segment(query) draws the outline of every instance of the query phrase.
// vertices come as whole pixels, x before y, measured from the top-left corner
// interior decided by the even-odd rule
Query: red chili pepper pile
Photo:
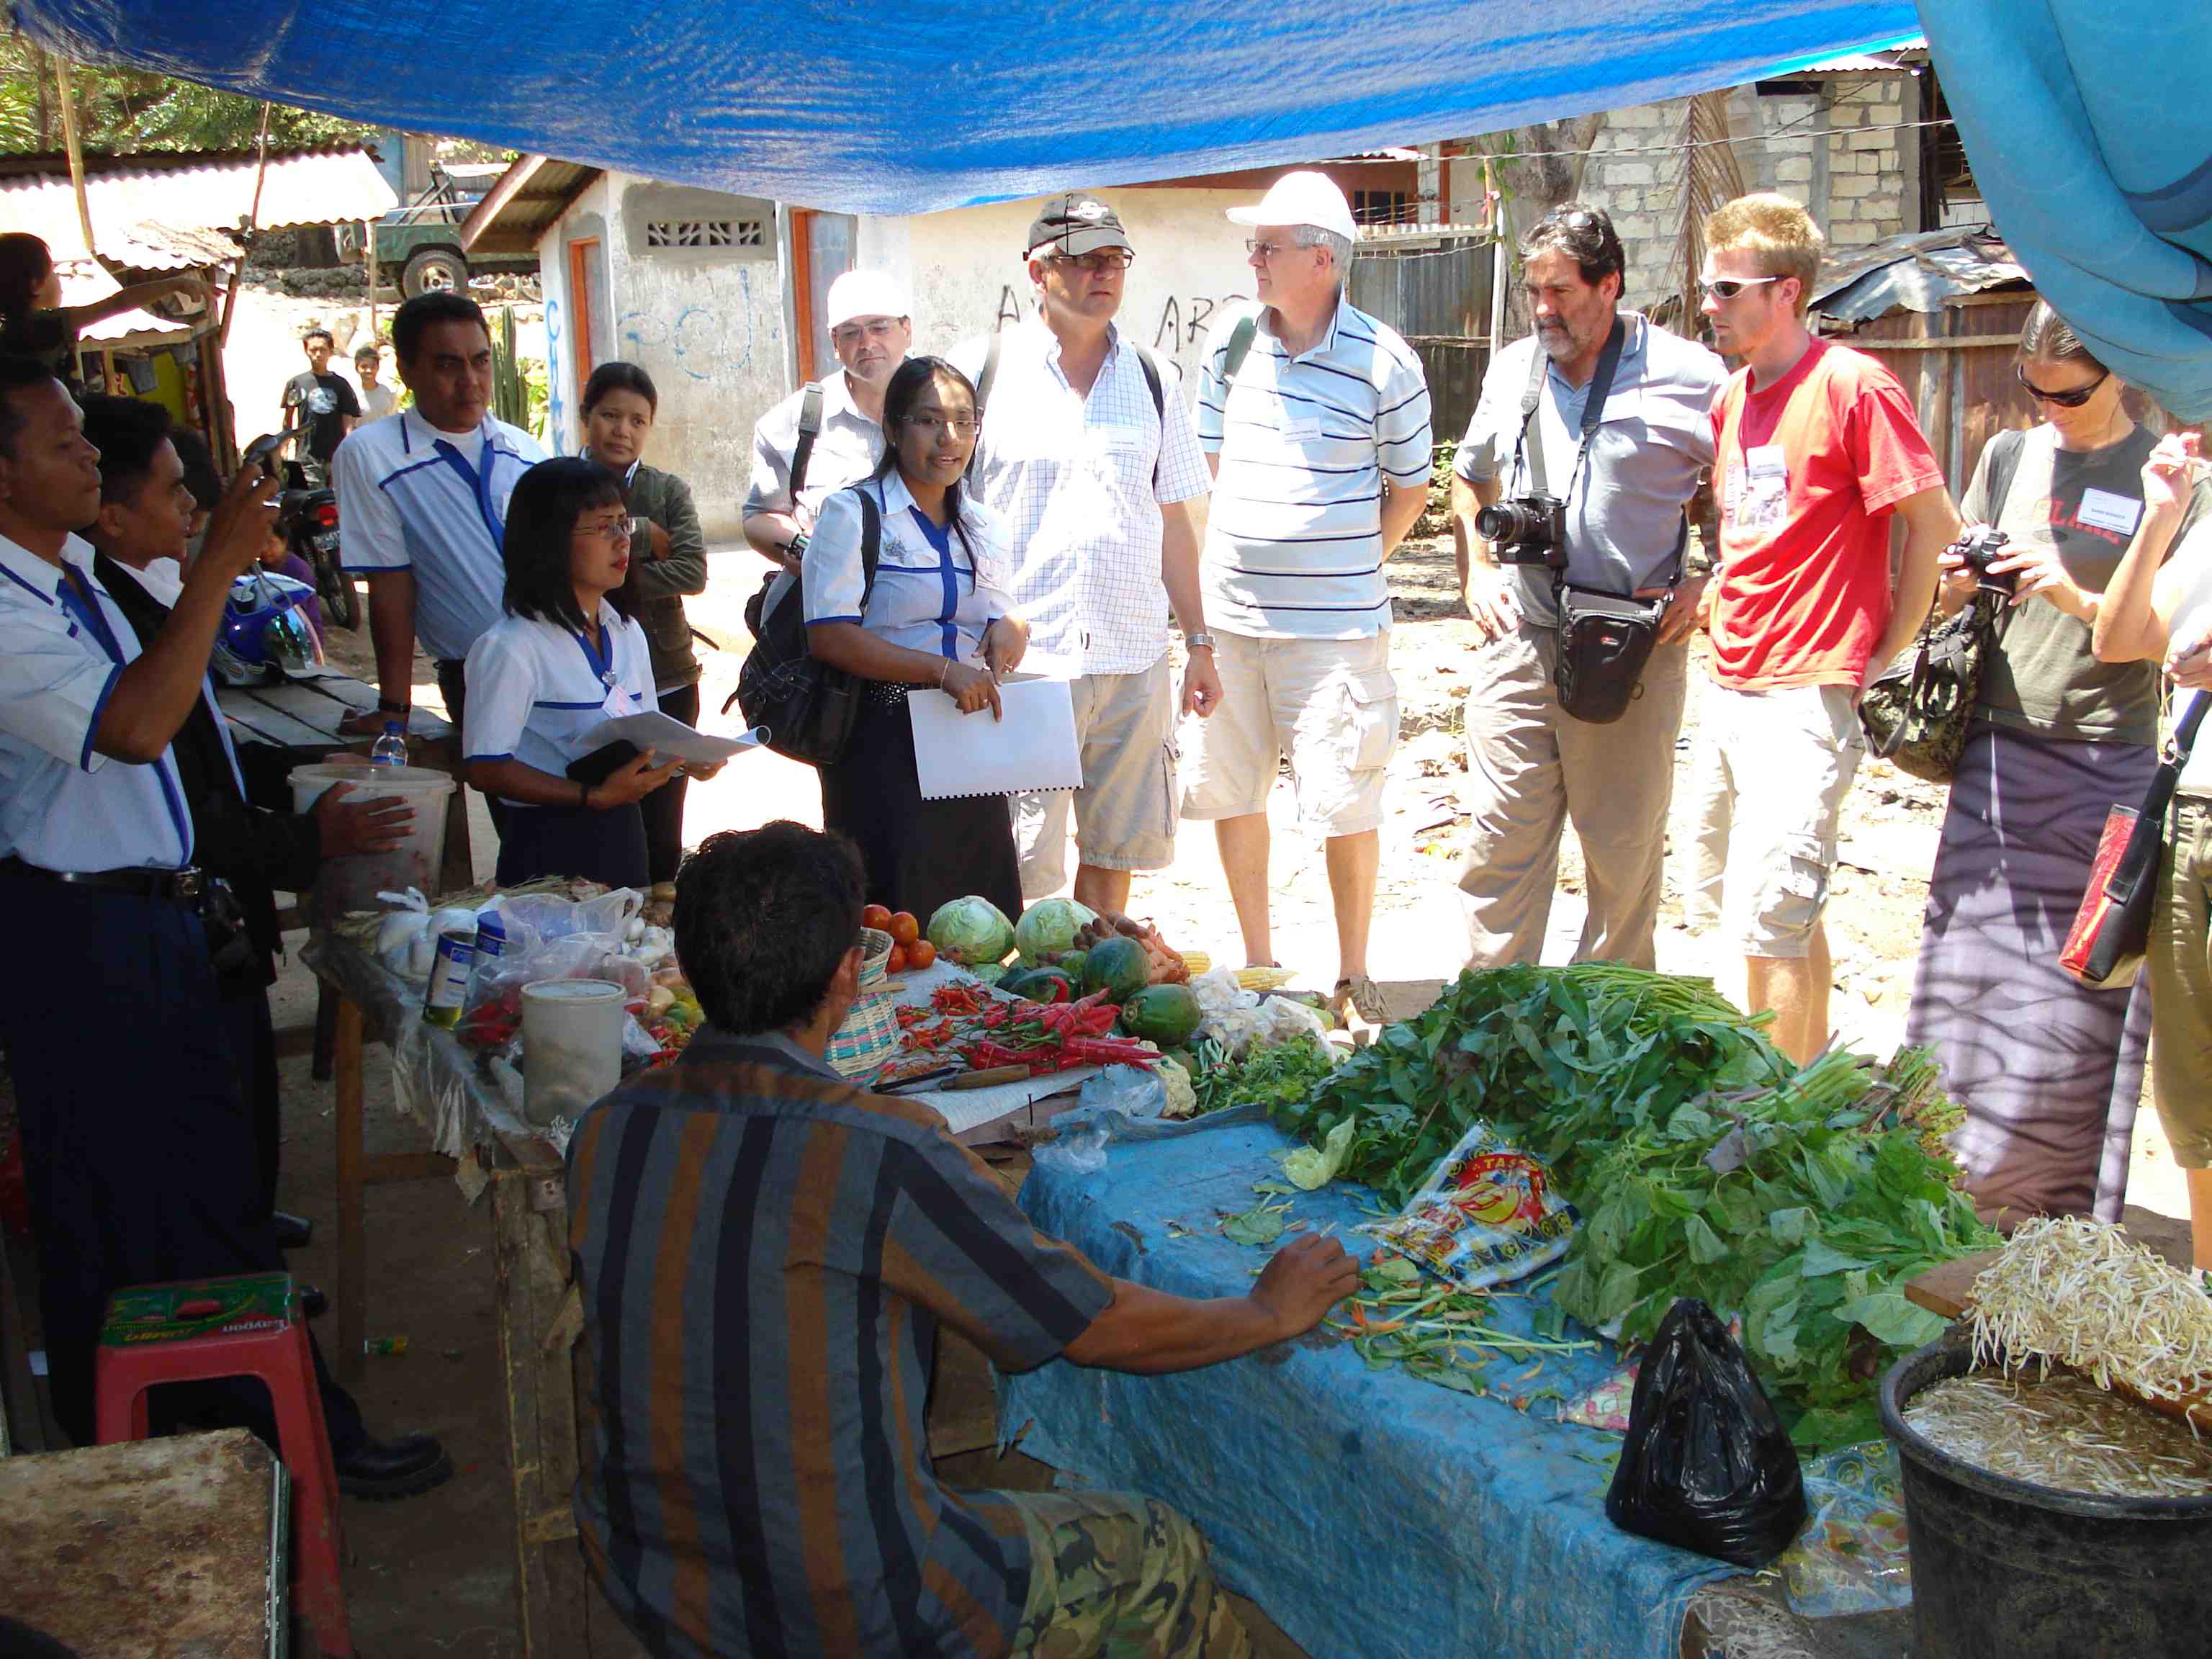
[[[994,996],[980,985],[942,986],[933,994],[930,1010],[907,1004],[895,1011],[907,1048],[920,1053],[952,1052],[975,1071],[1021,1064],[1035,1075],[1088,1065],[1152,1064],[1159,1055],[1136,1040],[1108,1036],[1118,1012],[1103,990],[1070,1004],[1048,1004]]]

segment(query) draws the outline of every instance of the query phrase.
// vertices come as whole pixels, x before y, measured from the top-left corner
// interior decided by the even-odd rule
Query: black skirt
[[[605,811],[574,806],[508,805],[495,873],[501,886],[509,886],[543,877],[583,878],[611,887],[646,888],[649,884],[649,865],[645,823],[638,805],[632,803]]]
[[[860,848],[865,863],[868,902],[914,914],[926,926],[934,909],[951,900],[975,894],[988,899],[1012,921],[1022,908],[1018,858],[1007,800],[1002,794],[929,801],[921,796],[909,715],[902,700],[887,703],[871,695],[866,699],[851,742],[842,761],[820,769],[824,827],[849,836]]]

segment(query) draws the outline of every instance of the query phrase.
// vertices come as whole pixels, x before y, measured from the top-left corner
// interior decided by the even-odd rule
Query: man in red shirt
[[[1693,783],[1698,823],[1688,910],[1694,926],[1723,925],[1747,957],[1747,1006],[1773,1012],[1776,1046],[1802,1064],[1826,1042],[1831,961],[1821,917],[1837,857],[1838,817],[1863,750],[1856,710],[1864,684],[1911,641],[1932,603],[1939,554],[1960,534],[1960,520],[1909,398],[1895,377],[1869,356],[1813,337],[1804,317],[1822,254],[1822,236],[1802,206],[1776,194],[1735,199],[1707,219],[1704,307],[1722,353],[1744,362],[1714,406],[1716,493],[1723,502],[1719,553],[1707,611],[1714,684],[1705,696]],[[1901,573],[1892,581],[1889,514],[1906,526]]]

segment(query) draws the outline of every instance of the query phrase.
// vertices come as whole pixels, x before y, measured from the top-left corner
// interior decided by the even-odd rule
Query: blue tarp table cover
[[[1619,1436],[1553,1420],[1559,1402],[1538,1398],[1527,1412],[1415,1380],[1395,1367],[1371,1370],[1352,1347],[1322,1334],[1232,1363],[1173,1376],[1142,1377],[1056,1363],[1001,1382],[1001,1437],[1022,1434],[1022,1449],[1097,1488],[1135,1490],[1167,1501],[1199,1523],[1220,1573],[1319,1659],[1431,1659],[1462,1653],[1522,1659],[1674,1659],[1690,1595],[1735,1569],[1615,1529],[1602,1510]],[[1232,1244],[1218,1232],[1219,1215],[1252,1208],[1255,1182],[1280,1177],[1279,1154],[1295,1144],[1256,1115],[1240,1112],[1177,1127],[1103,1117],[1112,1131],[1103,1169],[1085,1174],[1048,1155],[1037,1159],[1020,1200],[1039,1230],[1073,1242],[1107,1272],[1188,1297],[1242,1296],[1272,1250]],[[1593,1353],[1547,1357],[1540,1374],[1511,1383],[1534,1363],[1491,1362],[1486,1380],[1498,1389],[1571,1397],[1604,1376],[1618,1360],[1608,1343]],[[1340,1182],[1293,1199],[1293,1216],[1348,1229],[1371,1216],[1365,1189]],[[1534,1304],[1499,1296],[1492,1303],[1498,1328],[1527,1332]]]

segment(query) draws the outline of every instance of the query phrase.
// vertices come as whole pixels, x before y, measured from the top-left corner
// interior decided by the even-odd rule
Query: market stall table
[[[1139,1491],[1177,1506],[1206,1534],[1222,1575],[1314,1655],[1605,1655],[1609,1659],[1670,1659],[1681,1650],[1686,1615],[1699,1589],[1736,1569],[1616,1529],[1603,1507],[1619,1435],[1556,1420],[1559,1403],[1601,1381],[1617,1362],[1610,1343],[1595,1351],[1493,1359],[1485,1379],[1492,1396],[1475,1397],[1364,1364],[1350,1344],[1323,1330],[1224,1365],[1168,1376],[1141,1376],[1055,1362],[1001,1383],[1001,1437],[1091,1486]],[[1221,1219],[1255,1208],[1254,1182],[1282,1181],[1280,1154],[1296,1144],[1249,1109],[1180,1126],[1103,1119],[1110,1133],[1100,1169],[1042,1148],[1019,1201],[1041,1231],[1073,1243],[1104,1271],[1188,1297],[1242,1296],[1272,1251],[1224,1237]],[[1290,1218],[1347,1235],[1373,1216],[1365,1190],[1341,1182],[1289,1197]],[[1496,1295],[1492,1322],[1529,1334],[1534,1302]]]
[[[449,1176],[471,1201],[489,1188],[496,1284],[495,1306],[517,1528],[517,1570],[526,1656],[590,1655],[603,1637],[627,1653],[629,1640],[587,1582],[569,1500],[580,1460],[570,1347],[581,1325],[580,1303],[568,1284],[565,1173],[561,1147],[521,1117],[452,1034],[420,1018],[421,988],[394,975],[347,934],[315,933],[301,956],[336,1000],[337,1273],[331,1287],[339,1375],[356,1378],[362,1364],[367,1273],[364,1196],[369,1185]],[[364,1147],[363,1049],[370,1034],[392,1046],[399,1104],[428,1129],[434,1151],[366,1157]]]
[[[277,1459],[250,1431],[236,1429],[0,1459],[0,1606],[9,1616],[86,1656],[171,1653],[222,1659],[258,1659],[285,1652],[283,1620],[288,1570],[286,1476]]]

